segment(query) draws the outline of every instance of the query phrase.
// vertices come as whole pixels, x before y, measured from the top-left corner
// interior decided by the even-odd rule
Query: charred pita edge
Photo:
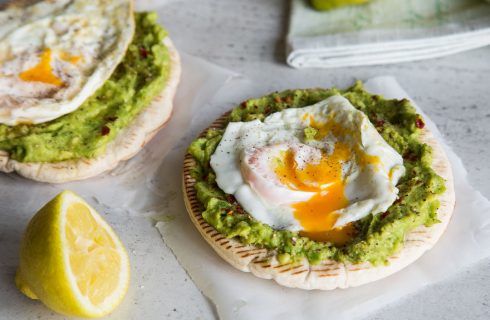
[[[185,205],[191,220],[203,237],[220,256],[234,267],[245,272],[250,272],[260,278],[273,280],[283,286],[309,290],[313,289],[326,290],[353,287],[369,283],[387,277],[409,265],[415,261],[435,245],[444,232],[452,216],[455,200],[453,176],[450,163],[442,147],[427,128],[423,128],[420,140],[432,147],[433,162],[432,166],[435,172],[446,181],[446,191],[439,196],[440,206],[437,212],[439,223],[429,227],[419,226],[406,235],[402,249],[388,258],[389,265],[375,267],[368,263],[355,264],[338,262],[333,260],[323,260],[319,265],[312,265],[304,258],[301,262],[294,265],[281,265],[277,259],[277,255],[274,251],[261,248],[251,245],[245,245],[233,238],[229,239],[223,236],[202,218],[202,206],[198,200],[194,187],[195,182],[190,173],[196,163],[193,157],[187,153],[183,163],[183,189]],[[230,112],[227,112],[217,119],[206,129],[201,133],[200,137],[204,136],[207,130],[211,128],[224,129]],[[258,254],[243,255],[244,252],[255,252]],[[229,240],[223,243],[223,238]]]

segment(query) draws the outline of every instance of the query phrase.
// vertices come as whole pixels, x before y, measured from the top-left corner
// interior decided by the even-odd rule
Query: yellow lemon
[[[36,213],[28,225],[21,244],[20,262],[15,281],[19,290],[32,299],[38,299],[51,309],[61,314],[85,317],[99,317],[112,312],[122,300],[128,288],[130,276],[129,258],[122,244],[114,232],[101,216],[82,199],[71,191],[63,191]]]

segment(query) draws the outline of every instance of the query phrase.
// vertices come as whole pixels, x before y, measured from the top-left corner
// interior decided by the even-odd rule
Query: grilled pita
[[[299,263],[280,264],[274,251],[251,245],[245,245],[235,239],[230,239],[221,234],[205,221],[202,215],[202,206],[197,197],[194,187],[195,181],[191,175],[191,171],[196,165],[194,158],[189,154],[185,156],[183,171],[183,193],[186,207],[192,221],[203,237],[220,256],[234,267],[245,272],[250,272],[259,278],[272,279],[282,286],[305,289],[333,290],[331,289],[354,287],[384,278],[402,269],[415,261],[434,246],[445,230],[451,218],[455,202],[454,186],[451,166],[443,149],[429,130],[424,128],[420,140],[433,148],[433,170],[446,181],[446,191],[439,196],[440,205],[437,215],[440,222],[430,227],[420,226],[406,235],[402,249],[394,255],[388,258],[388,265],[374,266],[369,263],[356,264],[339,262],[332,260],[325,260],[316,265],[311,265],[306,258]],[[228,114],[225,114],[214,122],[208,129],[212,128],[225,129],[227,122]]]
[[[127,160],[132,157],[141,150],[167,121],[171,114],[173,106],[173,98],[181,75],[180,56],[168,37],[163,40],[169,51],[171,63],[169,78],[164,89],[133,121],[130,125],[122,130],[113,141],[108,144],[104,153],[93,159],[81,159],[64,161],[52,163],[19,162],[10,158],[8,153],[0,150],[0,172],[15,172],[24,177],[41,182],[60,183],[89,178],[115,168],[119,162]]]

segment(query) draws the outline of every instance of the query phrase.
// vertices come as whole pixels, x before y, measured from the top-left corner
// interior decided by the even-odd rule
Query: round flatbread
[[[169,52],[171,63],[169,78],[164,89],[134,120],[132,124],[122,130],[113,141],[108,144],[104,153],[93,159],[81,159],[64,161],[53,163],[25,163],[10,159],[8,153],[0,150],[0,172],[15,172],[20,175],[33,180],[51,183],[59,183],[90,178],[116,167],[119,162],[130,159],[144,147],[167,121],[171,114],[173,106],[173,100],[180,77],[181,72],[180,57],[168,36],[163,40]]]
[[[369,263],[354,264],[350,263],[343,263],[332,260],[325,260],[316,265],[311,265],[306,258],[300,263],[280,264],[277,259],[276,253],[270,250],[250,245],[243,244],[237,240],[227,238],[206,222],[202,216],[202,205],[197,198],[194,186],[195,182],[191,175],[191,171],[196,165],[194,158],[188,153],[185,158],[183,169],[183,188],[185,204],[192,221],[204,238],[221,257],[233,266],[241,271],[253,273],[255,276],[266,279],[272,279],[281,285],[295,288],[329,290],[340,288],[354,287],[384,278],[404,268],[422,256],[424,252],[432,248],[444,232],[451,218],[455,202],[454,186],[451,166],[443,149],[428,129],[423,129],[420,140],[433,148],[433,170],[446,181],[446,191],[439,196],[440,206],[436,215],[441,222],[430,227],[420,226],[406,235],[402,249],[388,259],[389,264],[380,266],[373,266]],[[210,128],[224,129],[227,123],[228,113],[218,119],[205,130],[202,136]]]

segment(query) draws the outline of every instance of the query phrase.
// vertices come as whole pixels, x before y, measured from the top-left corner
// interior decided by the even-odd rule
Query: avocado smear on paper
[[[233,109],[229,117],[228,122],[262,120],[269,114],[288,108],[300,108],[314,104],[333,95],[341,95],[348,99],[355,107],[366,114],[382,136],[393,148],[403,156],[406,173],[398,182],[399,198],[386,212],[368,216],[352,224],[356,231],[352,240],[345,244],[337,246],[332,243],[315,241],[288,230],[276,230],[256,220],[245,212],[231,195],[226,194],[220,190],[215,181],[215,175],[209,164],[210,158],[220,141],[224,130],[208,129],[204,136],[192,142],[187,151],[196,159],[196,165],[191,173],[196,180],[195,188],[198,198],[203,205],[203,218],[222,234],[229,238],[235,238],[245,244],[250,244],[276,251],[280,263],[294,262],[306,257],[311,264],[317,264],[324,259],[356,263],[369,262],[374,265],[387,263],[387,258],[400,249],[405,235],[416,227],[422,225],[430,226],[438,222],[437,211],[439,204],[438,196],[445,191],[444,180],[431,169],[432,160],[431,147],[419,141],[423,121],[408,100],[385,100],[380,96],[371,94],[363,89],[362,83],[358,81],[354,86],[344,91],[336,89],[313,89],[291,90],[271,94],[260,98],[248,100]]]
[[[109,79],[89,98],[74,112],[45,123],[34,125],[23,124],[14,126],[0,125],[0,150],[7,151],[12,159],[22,162],[57,162],[67,160],[85,158],[93,158],[105,151],[107,144],[115,138],[119,132],[130,124],[136,117],[163,89],[168,78],[170,69],[170,59],[168,50],[162,42],[168,33],[157,23],[157,15],[153,13],[135,13],[136,30],[132,41],[123,59]]]

